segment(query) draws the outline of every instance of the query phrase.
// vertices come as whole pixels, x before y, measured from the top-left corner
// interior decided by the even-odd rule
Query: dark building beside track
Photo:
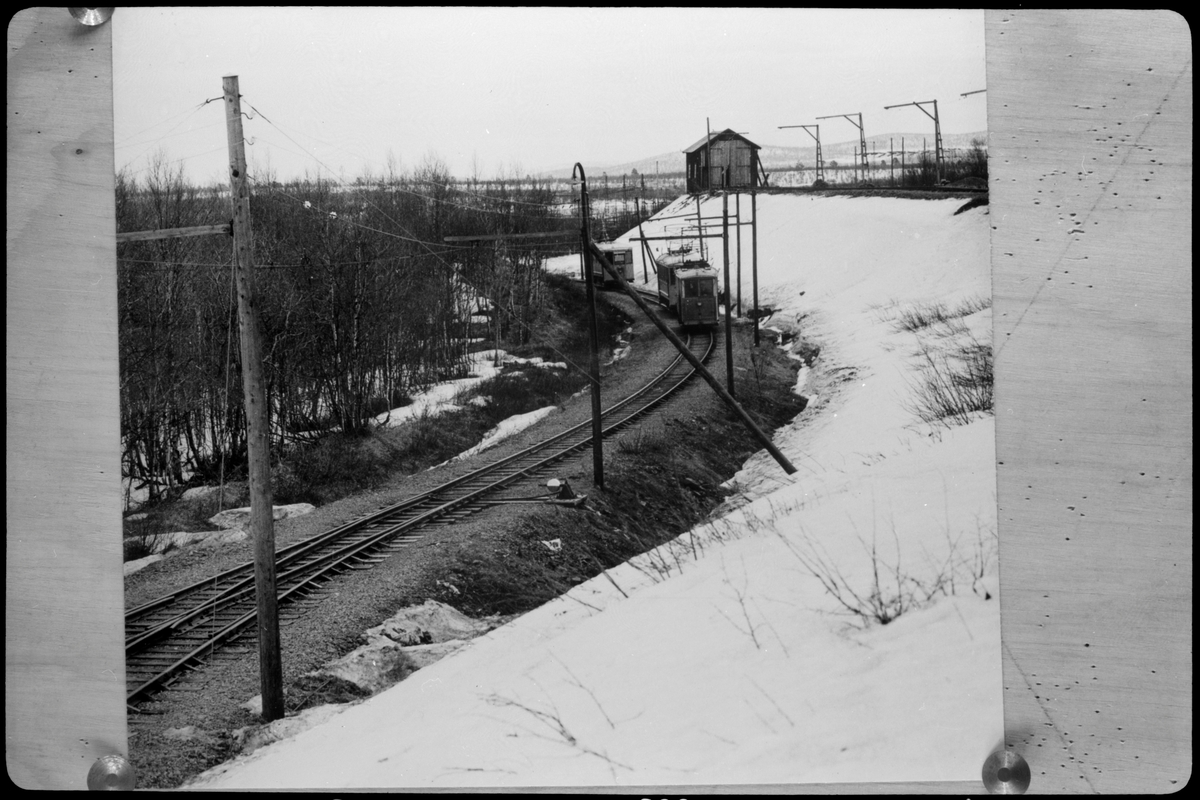
[[[761,168],[758,158],[759,146],[729,128],[702,138],[684,151],[686,160],[687,192],[691,193],[727,189],[751,189],[762,185],[759,179]]]

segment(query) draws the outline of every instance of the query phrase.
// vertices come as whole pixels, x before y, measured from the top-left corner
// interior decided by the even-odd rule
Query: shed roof
[[[728,128],[719,132],[713,133],[709,136],[703,137],[695,143],[682,152],[690,154],[697,151],[711,141],[716,141],[720,139],[728,139],[733,138],[738,139],[744,142],[754,149],[761,149],[761,147]]]

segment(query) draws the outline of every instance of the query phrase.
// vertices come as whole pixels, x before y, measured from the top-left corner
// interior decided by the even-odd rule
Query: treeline
[[[573,240],[446,244],[445,236],[579,230],[577,221],[555,210],[555,198],[546,184],[493,181],[473,192],[455,184],[443,163],[431,157],[409,173],[394,169],[344,185],[322,178],[279,183],[269,175],[256,176],[251,203],[257,312],[262,330],[274,452],[333,429],[351,434],[364,431],[373,416],[403,403],[419,386],[465,374],[472,315],[489,315],[488,339],[528,342],[545,296],[542,257],[578,247]],[[227,236],[208,236],[123,243],[118,248],[122,463],[129,487],[147,490],[153,502],[193,475],[212,480],[245,467],[246,448],[236,304],[231,268],[232,242]],[[195,187],[160,155],[141,178],[123,172],[116,177],[117,230],[134,231],[216,224],[231,218],[228,187]]]
[[[954,183],[970,178],[978,179],[986,187],[988,176],[988,159],[986,142],[980,139],[973,139],[969,149],[949,152],[944,158],[941,174],[938,173],[935,155],[930,152],[924,152],[915,164],[909,164],[903,169],[895,170],[899,175],[897,185],[907,188],[924,188],[937,185],[941,182]]]

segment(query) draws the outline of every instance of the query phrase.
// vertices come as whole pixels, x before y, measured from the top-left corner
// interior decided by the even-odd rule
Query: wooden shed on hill
[[[761,166],[758,159],[759,146],[729,128],[702,138],[694,144],[684,150],[686,161],[687,192],[692,193],[724,189],[751,189],[764,184],[765,180],[760,182]]]

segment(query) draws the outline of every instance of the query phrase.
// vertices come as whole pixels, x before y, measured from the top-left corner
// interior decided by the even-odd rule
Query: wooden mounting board
[[[1166,792],[1183,787],[1191,775],[1192,422],[1191,213],[1192,68],[1190,31],[1185,19],[1169,11],[989,11],[986,16],[1001,566],[1007,746],[1030,762],[1033,792]],[[58,7],[19,11],[8,27],[6,749],[10,779],[23,787],[84,788],[87,770],[99,755],[127,753],[123,677],[111,48],[111,23],[87,29]],[[982,792],[979,784],[859,784],[800,787],[745,787],[752,792]]]

